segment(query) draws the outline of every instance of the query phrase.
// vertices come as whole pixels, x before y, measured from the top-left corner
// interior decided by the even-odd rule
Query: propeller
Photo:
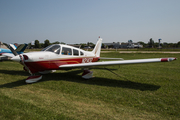
[[[24,57],[21,53],[19,56],[20,58],[20,62],[31,75],[33,75],[29,68],[25,65],[24,61]]]
[[[17,62],[20,62],[31,75],[32,75],[32,73],[29,68],[25,65],[24,60],[24,56],[22,54],[18,54],[11,44],[7,45],[9,44],[4,43],[11,51],[15,56],[10,59]]]

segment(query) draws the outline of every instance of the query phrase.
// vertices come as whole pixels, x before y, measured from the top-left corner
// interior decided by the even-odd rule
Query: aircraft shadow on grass
[[[85,84],[94,85],[105,86],[112,87],[116,87],[132,89],[144,91],[154,91],[158,90],[161,86],[154,85],[150,84],[134,82],[132,81],[128,81],[123,78],[119,78],[119,80],[113,79],[103,78],[99,77],[95,77],[91,79],[87,80],[82,79],[81,76],[76,74],[82,73],[82,70],[76,70],[74,71],[70,71],[62,73],[53,73],[44,75],[43,79],[36,83],[32,83],[35,84],[37,84],[41,82],[52,81],[50,80],[61,81],[61,80],[66,81],[75,82]],[[26,85],[24,78],[23,80],[19,80],[14,82],[8,83],[1,85],[0,84],[0,88],[6,87],[7,88],[11,88]],[[28,74],[28,73],[24,71],[19,71],[5,70],[0,70],[0,73],[3,73],[13,75],[20,75],[27,76]]]

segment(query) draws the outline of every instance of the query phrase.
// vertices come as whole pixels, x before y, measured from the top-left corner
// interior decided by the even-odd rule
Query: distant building
[[[105,47],[110,48],[119,48],[120,44],[119,42],[115,43],[115,42],[111,43],[103,43]]]
[[[115,42],[111,43],[103,43],[106,48],[115,48],[113,49],[120,48],[144,48],[142,47],[144,46],[139,43],[133,43],[133,41],[132,40],[128,40],[128,42],[126,43],[121,42],[123,43],[117,42],[116,44]]]
[[[85,46],[84,49],[91,49],[91,47],[89,46]]]

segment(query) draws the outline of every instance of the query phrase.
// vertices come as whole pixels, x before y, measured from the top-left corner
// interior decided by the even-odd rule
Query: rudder
[[[100,57],[100,54],[102,42],[102,38],[99,37],[98,41],[97,41],[96,45],[93,50],[92,53],[93,53],[97,56],[95,57]]]

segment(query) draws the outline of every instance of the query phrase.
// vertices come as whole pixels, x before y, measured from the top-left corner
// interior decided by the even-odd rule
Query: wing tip
[[[167,62],[177,60],[177,58],[161,58],[161,62]]]

